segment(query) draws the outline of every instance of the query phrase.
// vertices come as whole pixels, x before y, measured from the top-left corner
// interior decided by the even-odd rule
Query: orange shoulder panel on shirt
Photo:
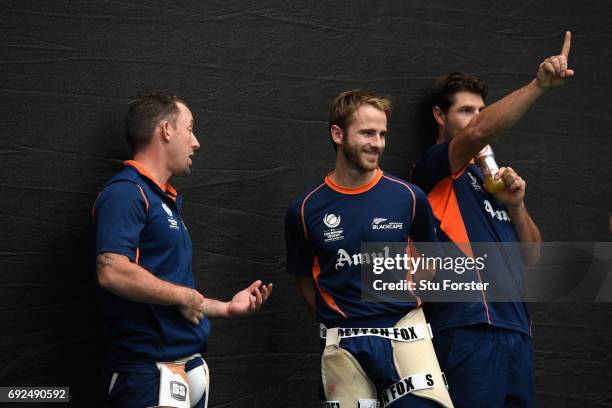
[[[432,189],[428,195],[428,199],[435,217],[440,221],[440,229],[467,255],[473,257],[473,253],[469,241],[467,232],[460,210],[453,186],[453,177],[447,177],[442,180]]]
[[[432,208],[434,215],[440,222],[440,228],[460,249],[466,256],[474,258],[474,254],[470,244],[465,225],[460,210],[455,192],[453,186],[453,180],[461,176],[467,165],[460,172],[455,175],[447,177],[439,182],[428,194],[428,199]],[[484,305],[488,322],[491,323],[489,309],[484,291],[481,290]],[[482,283],[482,279],[478,269],[476,269],[478,280]]]

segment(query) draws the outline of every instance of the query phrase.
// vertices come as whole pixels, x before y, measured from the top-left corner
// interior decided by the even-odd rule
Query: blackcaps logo
[[[326,214],[323,219],[324,224],[329,228],[333,228],[337,227],[340,223],[341,221],[341,217],[334,214]]]
[[[403,223],[401,222],[397,222],[389,221],[385,218],[379,217],[375,218],[373,218],[372,223],[371,225],[373,230],[392,230],[403,229]]]

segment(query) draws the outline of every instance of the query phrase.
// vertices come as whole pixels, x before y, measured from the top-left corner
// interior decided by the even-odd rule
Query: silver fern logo
[[[482,187],[479,185],[477,180],[471,173],[467,172],[466,173],[470,179],[471,184],[475,191],[482,191]]]
[[[341,217],[336,215],[332,213],[333,214],[325,214],[324,218],[323,219],[324,224],[329,228],[335,228],[339,225],[341,221]]]

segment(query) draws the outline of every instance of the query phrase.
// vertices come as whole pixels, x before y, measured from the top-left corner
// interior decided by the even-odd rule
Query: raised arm
[[[571,34],[568,30],[565,34],[564,40],[560,54],[548,58],[540,64],[535,78],[530,83],[506,96],[488,107],[473,118],[467,126],[454,136],[449,145],[449,158],[451,170],[454,173],[462,169],[484,146],[493,142],[506,130],[515,125],[540,96],[550,89],[562,86],[568,78],[574,76],[574,71],[568,67],[568,60],[571,44]]]

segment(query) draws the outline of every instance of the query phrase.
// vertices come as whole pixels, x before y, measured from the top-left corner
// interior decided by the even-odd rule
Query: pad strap
[[[380,402],[376,399],[358,399],[358,408],[380,408]],[[322,407],[323,408],[343,408],[340,401],[324,401]]]
[[[400,398],[406,396],[414,391],[433,388],[435,385],[434,375],[430,373],[426,373],[424,374],[416,374],[406,377],[391,385],[379,394],[379,399],[382,403],[384,408]]]
[[[433,338],[433,334],[429,323],[403,327],[379,328],[333,328],[327,329],[322,324],[320,327],[320,337],[326,340],[326,346],[333,345],[338,345],[341,339],[345,338],[367,336],[375,336],[397,341],[408,342],[429,338]]]

